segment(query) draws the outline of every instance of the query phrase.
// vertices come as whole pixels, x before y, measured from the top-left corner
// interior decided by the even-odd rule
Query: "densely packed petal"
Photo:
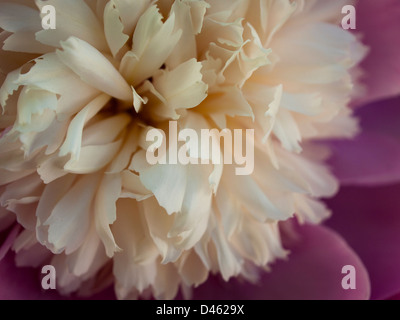
[[[277,259],[286,257],[288,253],[282,246],[278,223],[295,216],[302,222],[318,223],[331,214],[319,198],[335,195],[338,183],[325,163],[330,149],[313,143],[321,139],[352,137],[359,130],[348,106],[356,84],[353,74],[366,51],[355,36],[340,27],[341,7],[349,1],[336,1],[326,7],[324,0],[234,0],[184,0],[168,1],[106,0],[36,1],[36,6],[27,0],[16,3],[0,1],[0,36],[4,42],[0,67],[5,77],[0,92],[2,137],[0,141],[0,226],[9,227],[16,222],[24,228],[11,231],[12,247],[21,266],[51,264],[57,268],[57,288],[62,294],[95,292],[113,283],[118,298],[125,299],[151,295],[157,298],[174,298],[180,287],[195,287],[204,282],[210,273],[220,273],[226,282],[233,277],[252,279],[257,276],[254,266],[266,268]],[[212,154],[200,151],[192,136],[202,136],[203,130],[209,130],[211,140],[221,139],[221,135],[238,130],[229,150],[227,137]],[[154,130],[161,135],[169,163],[150,163],[146,155],[152,147],[146,136]],[[40,10],[44,4],[54,6],[57,13],[57,29],[41,30]],[[217,150],[226,159],[234,155],[240,166],[214,161]],[[179,151],[187,163],[173,163],[175,148],[173,140],[178,141]],[[25,251],[36,252],[34,259],[24,255]],[[252,160],[254,170],[247,168],[246,160]],[[235,137],[243,138],[245,131],[246,146]],[[252,159],[244,159],[244,150]]]

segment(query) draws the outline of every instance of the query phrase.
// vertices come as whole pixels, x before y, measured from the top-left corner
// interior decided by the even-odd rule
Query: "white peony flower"
[[[5,229],[16,221],[24,228],[13,243],[17,264],[21,266],[55,265],[57,272],[57,288],[65,294],[77,291],[85,295],[114,283],[117,298],[124,299],[152,295],[157,298],[174,298],[179,288],[197,286],[205,281],[210,273],[220,273],[225,280],[239,276],[254,280],[258,267],[265,268],[276,259],[287,255],[281,244],[278,223],[296,215],[301,222],[318,223],[330,214],[319,198],[332,196],[337,190],[337,182],[324,163],[330,151],[314,141],[328,138],[351,137],[357,132],[357,123],[347,106],[354,90],[353,71],[366,52],[355,36],[339,27],[342,6],[350,1],[300,0],[55,0],[18,1],[0,0],[0,36],[3,46],[0,55],[1,78],[0,101],[3,111],[0,120],[2,135],[0,142],[0,228]],[[236,175],[234,165],[210,164],[149,164],[146,160],[146,133],[153,128],[168,131],[168,121],[177,121],[179,129],[255,129],[255,171],[249,176]],[[40,9],[45,5],[54,5],[57,15],[56,30],[42,30]],[[202,156],[187,143],[189,157]]]

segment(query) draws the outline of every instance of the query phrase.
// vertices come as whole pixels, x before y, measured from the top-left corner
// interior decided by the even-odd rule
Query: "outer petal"
[[[367,92],[361,102],[366,102],[376,100],[382,98],[396,95],[400,93],[400,62],[399,58],[400,52],[400,43],[394,40],[396,36],[400,31],[400,3],[396,0],[383,0],[379,1],[369,0],[361,0],[357,8],[357,30],[363,34],[364,41],[370,48],[370,53],[361,66],[365,71],[365,83],[367,87]]]
[[[400,114],[400,97],[382,102],[378,102],[362,108],[357,111],[357,114],[360,118],[363,131],[355,140],[349,141],[336,141],[331,143],[333,154],[330,161],[333,167],[335,175],[339,178],[342,184],[355,185],[378,185],[400,181],[400,128],[399,124]]]
[[[329,200],[328,205],[336,212],[340,213],[333,216],[328,224],[340,233],[358,253],[365,264],[370,275],[372,290],[372,299],[386,299],[400,292],[400,279],[399,275],[400,261],[400,252],[399,248],[400,238],[400,201],[399,197],[400,191],[400,184],[392,186],[370,188],[359,188],[353,187],[343,188],[336,198]]]
[[[2,40],[2,50],[31,53],[45,53],[49,51],[50,47],[47,46],[40,43],[35,40],[35,33],[41,30],[40,15],[38,11],[32,8],[9,1],[8,3],[0,3],[0,28],[10,33],[6,40],[4,38],[4,46]],[[5,35],[3,31],[1,35]]]
[[[281,261],[272,266],[272,272],[263,275],[257,286],[235,280],[225,283],[218,279],[212,278],[204,285],[194,291],[194,299],[254,299],[259,300],[270,299],[367,299],[370,294],[370,286],[367,271],[358,257],[337,233],[323,227],[307,225],[298,229],[298,237],[291,240],[286,239],[286,246],[291,251],[288,262]],[[341,285],[342,277],[341,270],[344,265],[354,265],[357,271],[356,290],[344,290]]]

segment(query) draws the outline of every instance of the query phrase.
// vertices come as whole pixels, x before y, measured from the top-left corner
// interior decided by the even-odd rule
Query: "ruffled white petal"
[[[155,74],[153,83],[155,88],[159,93],[165,99],[165,103],[159,104],[151,111],[161,118],[172,119],[177,120],[180,116],[176,110],[183,109],[188,109],[193,108],[200,104],[207,96],[207,91],[208,87],[202,80],[202,76],[201,71],[202,65],[194,59],[191,59],[186,62],[181,64],[176,68],[170,71],[160,71],[156,76]]]
[[[61,43],[63,49],[62,51],[58,50],[57,55],[63,63],[73,70],[82,80],[101,91],[121,100],[131,100],[132,96],[132,92],[130,87],[119,73],[113,66],[97,49],[86,42],[77,38],[72,37]]]
[[[106,40],[103,31],[103,29],[97,17],[84,0],[73,0],[66,2],[62,0],[35,0],[38,7],[41,10],[43,6],[50,5],[55,6],[57,15],[56,29],[42,30],[36,34],[36,38],[39,42],[53,47],[60,48],[62,41],[66,41],[70,37],[76,37],[90,44],[99,50],[104,51],[108,49]]]
[[[67,255],[78,249],[82,244],[89,230],[92,210],[91,206],[93,197],[100,177],[96,175],[87,175],[80,178],[56,204],[49,217],[43,224],[49,226],[48,233],[48,240],[54,247],[55,252],[59,252],[65,251]],[[74,203],[74,210],[70,210],[71,203]],[[75,237],[69,237],[73,233]]]
[[[49,52],[51,48],[36,41],[35,37],[35,33],[42,30],[41,21],[38,11],[37,11],[30,7],[15,3],[7,2],[5,3],[0,3],[0,28],[11,33],[4,42],[3,49],[4,50],[31,53],[44,53]]]
[[[115,1],[111,1],[107,3],[104,12],[104,25],[105,35],[107,42],[114,57],[116,56],[121,49],[126,43],[129,39],[129,36],[123,33],[124,27],[120,17],[120,13],[116,6]]]
[[[167,19],[165,23],[162,23],[162,16],[158,11],[157,7],[153,5],[146,10],[139,20],[133,36],[133,45],[132,50],[127,53],[122,60],[120,69],[125,78],[133,85],[137,85],[153,75],[163,64],[170,55],[174,47],[179,40],[182,32],[179,30],[174,33],[175,17],[173,14]]]
[[[116,243],[110,227],[117,219],[117,214],[116,203],[121,194],[122,184],[122,180],[120,174],[108,174],[103,177],[97,193],[94,205],[94,209],[95,215],[94,219],[97,232],[104,245],[108,257],[112,257],[114,253],[121,250]]]

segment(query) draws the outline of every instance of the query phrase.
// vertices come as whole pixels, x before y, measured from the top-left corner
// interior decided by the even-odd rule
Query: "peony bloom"
[[[350,1],[327,1],[251,0],[161,0],[154,2],[147,0],[60,0],[11,2],[0,0],[0,35],[3,42],[0,65],[3,79],[0,93],[2,137],[0,141],[0,228],[9,231],[0,252],[0,256],[12,247],[19,267],[52,264],[57,269],[57,288],[61,294],[91,294],[113,284],[118,299],[145,297],[174,298],[181,287],[185,293],[205,282],[210,274],[220,274],[225,281],[235,276],[254,282],[261,269],[268,269],[271,263],[288,255],[282,244],[279,223],[294,217],[302,223],[318,224],[331,214],[320,198],[334,196],[339,184],[326,163],[330,149],[317,143],[322,139],[351,138],[358,132],[358,124],[347,105],[357,92],[358,64],[367,52],[357,37],[339,27],[342,7]],[[180,129],[254,130],[254,172],[249,175],[236,175],[234,166],[218,164],[149,164],[145,156],[149,146],[146,136],[151,129],[164,130],[167,140],[174,134],[168,131],[170,121],[176,121]],[[58,13],[56,30],[42,30],[40,12],[43,5],[53,5]],[[190,141],[181,141],[189,159],[204,159]],[[327,234],[322,232],[309,238],[312,243]],[[288,226],[284,233],[297,234]]]

